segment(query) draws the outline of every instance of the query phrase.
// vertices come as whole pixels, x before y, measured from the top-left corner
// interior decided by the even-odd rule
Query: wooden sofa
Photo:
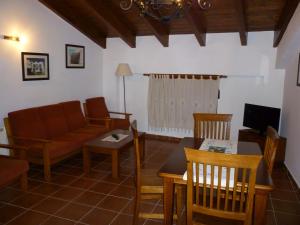
[[[27,159],[32,163],[44,165],[44,176],[47,182],[51,180],[51,165],[52,165],[62,160],[79,152],[85,142],[100,136],[109,130],[109,128],[104,126],[89,125],[82,112],[80,101],[69,101],[67,102],[20,110],[8,113],[8,118],[4,119],[7,132],[10,143],[12,143],[28,147]]]

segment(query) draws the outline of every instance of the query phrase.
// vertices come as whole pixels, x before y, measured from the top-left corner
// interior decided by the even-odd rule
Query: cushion
[[[62,105],[58,104],[53,104],[55,105],[50,105],[39,107],[38,108],[39,113],[40,117],[45,125],[46,130],[48,135],[51,139],[62,135],[68,132],[68,127],[67,122],[65,118]]]
[[[46,139],[48,136],[44,125],[38,113],[38,112],[37,108],[28,108],[30,109],[25,109],[8,113],[8,116],[11,129],[13,137],[14,136],[24,137],[31,138],[37,138]]]
[[[96,97],[94,98],[90,98],[86,100],[86,106],[87,116],[91,118],[102,118],[109,117],[108,109],[107,109],[104,97]]]
[[[24,160],[13,159],[6,157],[0,157],[0,186],[1,186],[7,183],[16,178],[22,174],[28,171],[29,167],[28,162]]]
[[[128,130],[130,125],[129,121],[125,119],[115,118],[113,118],[112,121],[112,129],[121,129]]]
[[[66,102],[60,103],[62,105],[64,113],[69,130],[70,131],[72,131],[86,126],[87,124],[87,123],[81,109],[81,105],[80,101],[70,101]]]
[[[64,135],[57,137],[52,140],[57,141],[62,141],[71,142],[77,145],[77,146],[81,146],[86,142],[96,137],[92,134],[86,133],[79,133],[71,132]]]
[[[109,131],[105,126],[94,126],[90,125],[92,126],[87,126],[83,128],[78,129],[72,132],[79,133],[86,133],[91,135],[91,137],[95,138],[100,136],[105,133]]]

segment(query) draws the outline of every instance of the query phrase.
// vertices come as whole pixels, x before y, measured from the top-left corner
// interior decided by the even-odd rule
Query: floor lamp
[[[129,66],[129,64],[125,63],[120,63],[117,68],[116,73],[117,76],[122,76],[123,80],[123,88],[124,94],[123,92],[124,102],[124,111],[126,114],[126,97],[125,80],[125,76],[129,76],[133,75],[131,70]]]

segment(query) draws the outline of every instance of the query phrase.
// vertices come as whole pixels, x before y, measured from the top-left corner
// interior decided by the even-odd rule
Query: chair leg
[[[176,197],[176,207],[177,221],[177,225],[180,225],[181,223],[181,217],[183,206],[183,200],[182,202],[183,194],[183,189],[182,185],[177,185],[176,188],[177,192]]]
[[[139,221],[139,217],[140,207],[141,198],[140,193],[137,193],[135,197],[134,213],[133,214],[133,225],[138,225]]]
[[[22,174],[20,180],[21,189],[24,191],[27,191],[28,186],[27,173],[28,172],[26,172]]]

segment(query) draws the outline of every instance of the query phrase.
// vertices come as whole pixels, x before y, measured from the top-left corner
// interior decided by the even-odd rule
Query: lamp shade
[[[120,63],[117,68],[116,73],[117,76],[129,76],[133,75],[131,70],[129,66],[129,64],[125,63]]]

